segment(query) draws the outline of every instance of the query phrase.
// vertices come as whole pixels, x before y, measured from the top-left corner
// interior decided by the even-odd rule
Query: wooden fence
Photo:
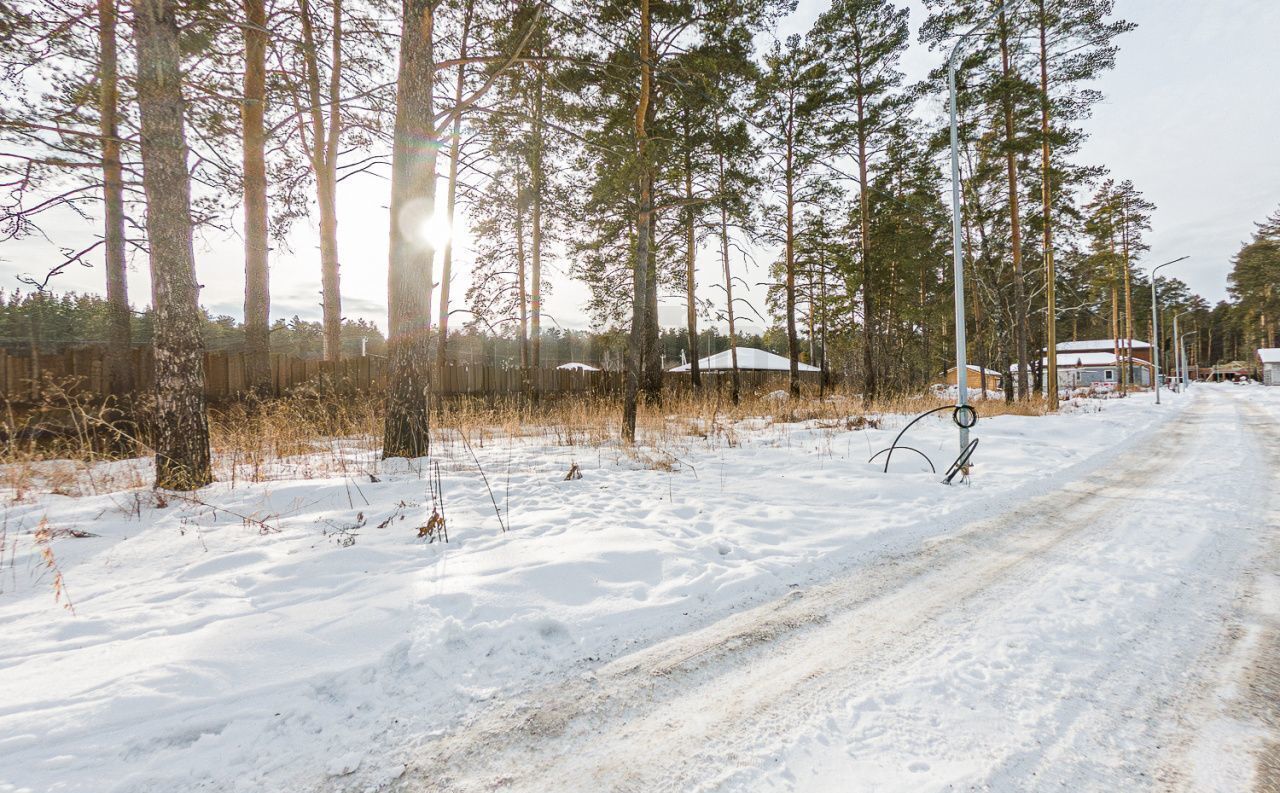
[[[620,394],[625,384],[623,372],[567,370],[552,368],[522,369],[486,364],[449,363],[442,372],[433,373],[433,393],[438,396],[467,395],[497,397],[522,393],[535,386],[542,394]],[[388,382],[385,357],[356,357],[333,362],[271,354],[272,392],[280,396],[301,386],[327,380],[328,385],[343,393],[383,390]],[[104,393],[104,353],[101,347],[84,347],[40,356],[41,376],[79,393]],[[205,353],[205,394],[211,400],[229,399],[245,393],[246,354],[238,351],[210,351]],[[10,354],[0,349],[0,397],[19,401],[33,398],[39,391],[33,388],[31,356]],[[744,371],[740,373],[744,393],[785,388],[787,372]],[[140,392],[154,388],[152,351],[148,347],[132,350],[135,381]],[[678,390],[690,387],[689,374],[668,372],[664,374],[664,388]],[[710,388],[728,388],[731,376],[728,372],[703,373],[703,377]],[[802,381],[816,386],[820,373],[802,372]]]

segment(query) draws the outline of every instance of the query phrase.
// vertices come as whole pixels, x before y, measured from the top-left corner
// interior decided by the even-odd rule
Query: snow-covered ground
[[[956,788],[1115,790],[1153,786],[1152,769],[1188,789],[1248,790],[1257,749],[1277,737],[1260,729],[1239,674],[1275,636],[1280,587],[1265,555],[1276,539],[1275,458],[1280,442],[1280,389],[1226,386],[1196,389],[1157,408],[1148,396],[1077,404],[1060,416],[983,419],[971,485],[943,487],[914,454],[895,455],[889,475],[866,462],[907,420],[888,416],[879,430],[754,421],[644,454],[513,439],[474,448],[484,477],[467,454],[441,461],[441,480],[449,544],[417,538],[431,511],[427,467],[375,464],[353,450],[343,476],[308,478],[306,460],[292,462],[297,478],[219,485],[160,504],[144,490],[83,497],[3,493],[5,550],[0,566],[0,791],[209,791],[437,789],[691,789],[920,790]],[[956,430],[945,417],[916,425],[906,439],[944,467],[955,454]],[[495,744],[497,726],[535,725]],[[735,701],[755,708],[727,726]]]

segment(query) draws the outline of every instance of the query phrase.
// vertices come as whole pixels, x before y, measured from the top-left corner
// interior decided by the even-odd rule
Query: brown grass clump
[[[42,519],[34,534],[34,539],[38,549],[44,571],[53,575],[51,580],[55,603],[74,615],[75,609],[67,590],[64,577],[56,559],[50,542],[55,536],[54,530],[49,527],[46,520]]]

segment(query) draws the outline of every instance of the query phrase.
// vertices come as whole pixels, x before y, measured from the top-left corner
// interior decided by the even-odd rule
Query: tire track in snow
[[[1270,474],[1257,490],[1262,499],[1256,508],[1260,551],[1244,572],[1216,644],[1197,662],[1197,679],[1188,684],[1188,694],[1171,720],[1178,725],[1157,776],[1167,790],[1188,793],[1252,789],[1256,793],[1280,793],[1280,511],[1280,419],[1257,404],[1243,402],[1236,405],[1254,454],[1261,455]]]
[[[427,745],[397,787],[403,791],[504,789],[523,790],[649,790],[709,788],[731,779],[737,765],[758,765],[758,733],[783,735],[880,670],[904,664],[933,648],[952,622],[977,613],[992,591],[1030,580],[1072,541],[1096,532],[1116,512],[1118,500],[1140,496],[1170,472],[1149,467],[1145,449],[1120,454],[1114,465],[1005,513],[811,591],[799,593],[619,659],[582,678],[534,692],[519,702],[496,705],[460,729]],[[1165,460],[1178,460],[1193,441],[1203,442],[1202,406],[1196,407],[1169,431],[1164,446]]]

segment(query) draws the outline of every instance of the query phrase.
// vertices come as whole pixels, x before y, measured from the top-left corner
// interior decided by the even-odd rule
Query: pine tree
[[[968,116],[968,129],[961,134],[967,139],[978,137],[969,170],[969,182],[964,188],[974,232],[980,236],[982,267],[975,267],[975,273],[991,290],[1001,312],[1009,314],[1009,339],[996,338],[997,348],[1012,347],[1012,359],[1018,364],[1017,395],[1029,397],[1029,303],[1023,261],[1025,253],[1021,175],[1029,168],[1028,155],[1038,148],[1036,87],[1026,76],[1031,70],[1031,52],[1023,32],[1032,27],[1025,9],[1017,6],[1002,11],[994,22],[974,35],[959,65],[958,100],[962,116]],[[921,39],[933,47],[949,49],[956,36],[986,19],[992,10],[984,0],[925,0],[931,13],[921,28]],[[999,212],[994,211],[997,199],[1004,205]]]
[[[457,201],[459,181],[459,167],[463,156],[462,137],[462,127],[465,111],[455,114],[449,138],[449,165],[446,214],[450,235],[443,246],[441,271],[437,342],[437,370],[443,373],[448,359],[448,342],[450,311],[450,292],[451,288]],[[461,103],[467,85],[468,53],[475,12],[475,0],[463,0],[462,19],[458,37],[458,63],[455,67],[454,104]]]
[[[1063,187],[1070,177],[1065,168],[1054,167],[1054,152],[1061,158],[1064,147],[1073,153],[1084,134],[1070,126],[1087,116],[1090,106],[1102,96],[1087,85],[1105,71],[1114,67],[1117,47],[1113,39],[1135,27],[1129,22],[1110,19],[1114,5],[1113,0],[1037,0],[1035,20],[1038,43],[1041,160],[1040,165],[1040,224],[1046,296],[1046,349],[1055,350],[1057,334],[1056,268],[1054,262],[1054,205],[1064,193]],[[1050,365],[1047,391],[1051,411],[1057,408],[1058,393],[1056,366]]]
[[[156,487],[178,490],[197,489],[212,480],[207,419],[205,412],[203,357],[200,329],[200,315],[192,249],[191,213],[178,26],[170,0],[137,0],[134,6],[134,38],[138,56],[137,92],[141,129],[143,180],[147,201],[147,229],[151,264],[155,321],[156,443]]]
[[[790,362],[790,393],[799,396],[799,343],[796,325],[796,265],[795,260],[796,218],[803,207],[817,200],[829,183],[818,167],[824,156],[821,146],[825,130],[823,114],[827,100],[827,69],[819,54],[797,35],[792,35],[783,43],[777,43],[765,59],[765,72],[759,87],[758,113],[761,127],[768,133],[766,169],[771,185],[778,191],[781,200],[770,210],[766,238],[782,247],[785,306],[784,310]]]
[[[877,305],[871,228],[872,200],[868,192],[875,170],[870,158],[883,153],[891,131],[899,127],[904,115],[912,106],[911,97],[901,90],[904,77],[898,64],[909,42],[908,11],[885,0],[839,0],[817,20],[812,36],[826,59],[848,65],[833,74],[840,81],[829,89],[832,108],[840,117],[834,124],[834,148],[855,158],[861,195],[858,204],[863,326],[863,394],[869,400],[877,395]]]
[[[1238,313],[1236,319],[1241,336],[1246,345],[1256,347],[1280,347],[1280,209],[1260,223],[1250,242],[1243,245],[1233,259],[1233,266],[1228,278],[1229,293],[1236,303]]]
[[[265,117],[267,97],[266,82],[267,71],[266,62],[269,35],[265,0],[243,0],[245,17],[243,29],[244,53],[243,96],[241,108],[244,197],[245,295],[244,303],[246,364],[245,369],[246,384],[251,391],[263,395],[269,392],[271,385],[270,351],[269,218]]]
[[[481,99],[502,73],[518,59],[532,36],[543,7],[540,3],[532,9],[521,31],[508,52],[499,55],[487,80],[450,109],[437,114],[434,101],[434,85],[436,74],[434,29],[436,6],[431,0],[402,0],[402,11],[394,135],[392,145],[392,171],[388,281],[388,322],[389,382],[382,457],[420,457],[430,453],[429,406],[430,369],[429,334],[434,250],[432,241],[421,233],[435,212],[438,142],[456,115]]]

